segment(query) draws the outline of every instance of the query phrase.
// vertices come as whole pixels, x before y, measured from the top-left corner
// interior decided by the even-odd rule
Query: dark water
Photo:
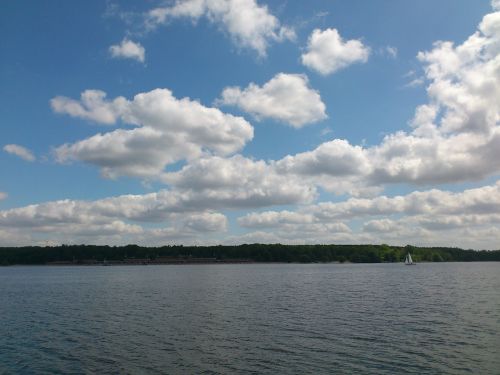
[[[433,263],[408,267],[398,264],[361,265],[220,265],[77,267],[0,267],[0,373],[64,373],[197,374],[202,373],[247,374],[315,374],[328,373],[389,374],[400,373],[423,374],[500,374],[500,263]]]

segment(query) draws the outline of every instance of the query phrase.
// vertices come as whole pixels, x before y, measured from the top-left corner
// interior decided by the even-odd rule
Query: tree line
[[[44,264],[58,262],[67,262],[82,264],[91,262],[122,261],[137,259],[152,260],[166,258],[192,260],[202,258],[215,261],[235,261],[239,260],[257,262],[298,262],[302,263],[327,262],[376,263],[385,262],[401,262],[409,251],[416,262],[468,261],[500,261],[500,250],[490,251],[483,250],[479,251],[444,247],[391,246],[385,244],[379,245],[295,245],[273,244],[244,244],[235,246],[188,246],[178,245],[155,247],[144,247],[136,245],[116,246],[82,245],[68,245],[40,247],[36,246],[18,247],[0,247],[0,265],[27,264]]]

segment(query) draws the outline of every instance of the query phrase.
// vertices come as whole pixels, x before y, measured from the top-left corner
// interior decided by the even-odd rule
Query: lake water
[[[352,264],[255,264],[140,266],[0,267],[0,374],[111,373],[152,374],[293,374],[500,374],[500,263],[423,263],[414,267],[392,264],[357,265]]]

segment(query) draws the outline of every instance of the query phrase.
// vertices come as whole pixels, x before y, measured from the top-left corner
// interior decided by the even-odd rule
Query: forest
[[[155,247],[142,247],[137,245],[117,246],[82,245],[68,245],[40,247],[36,246],[18,247],[0,247],[0,265],[30,264],[34,265],[47,264],[97,264],[101,263],[118,264],[180,263],[255,262],[317,263],[322,262],[379,263],[384,262],[401,262],[409,251],[416,262],[443,262],[458,261],[462,262],[479,261],[500,261],[500,250],[491,251],[483,250],[466,250],[458,248],[440,247],[390,246],[385,244],[377,245],[340,245],[336,244],[318,245],[251,244],[244,244],[235,246],[188,246],[178,245]]]

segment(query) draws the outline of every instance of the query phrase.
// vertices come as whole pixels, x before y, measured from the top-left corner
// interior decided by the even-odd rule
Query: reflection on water
[[[500,373],[500,269],[497,263],[422,263],[415,267],[405,267],[399,264],[355,265],[324,264],[306,265],[275,264],[90,267],[0,267],[0,373],[204,373],[336,373],[491,374]]]

